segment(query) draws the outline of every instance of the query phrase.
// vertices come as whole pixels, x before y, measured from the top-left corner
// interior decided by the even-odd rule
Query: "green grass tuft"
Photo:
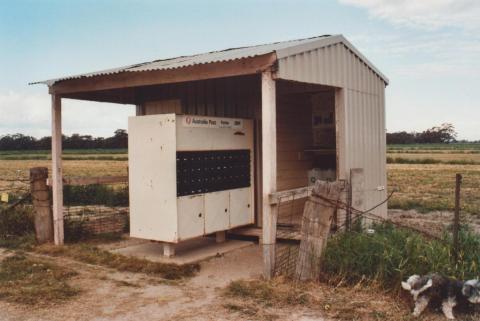
[[[435,272],[459,279],[468,279],[477,278],[480,274],[480,237],[469,230],[463,229],[460,233],[459,261],[454,263],[452,259],[451,246],[451,237],[445,234],[442,240],[435,240],[427,239],[415,232],[401,228],[397,228],[390,224],[373,225],[376,232],[372,235],[360,232],[343,232],[330,239],[324,252],[322,264],[322,269],[328,279],[343,279],[352,284],[366,279],[377,282],[387,289],[399,290],[400,282],[410,275],[415,274],[426,274]]]

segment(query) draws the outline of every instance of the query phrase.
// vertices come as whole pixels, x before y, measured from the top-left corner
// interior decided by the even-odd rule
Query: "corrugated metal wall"
[[[277,77],[281,79],[312,83],[343,88],[344,116],[340,119],[342,131],[338,138],[343,141],[339,145],[339,156],[344,158],[344,162],[339,162],[343,168],[339,168],[340,177],[348,177],[351,168],[364,168],[365,175],[366,197],[365,209],[371,208],[386,198],[386,155],[384,81],[351,51],[341,43],[279,59]],[[386,215],[387,207],[385,203],[374,211],[378,214]],[[381,186],[385,188],[380,191],[376,189]]]

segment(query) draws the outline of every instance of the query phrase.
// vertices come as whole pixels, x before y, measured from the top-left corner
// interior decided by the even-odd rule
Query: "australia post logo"
[[[239,129],[243,128],[243,124],[242,120],[226,119],[203,117],[185,116],[183,122],[183,126],[190,127],[214,128],[232,128]]]

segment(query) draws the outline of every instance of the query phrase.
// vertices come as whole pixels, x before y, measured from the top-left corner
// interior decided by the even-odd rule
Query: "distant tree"
[[[457,132],[456,132],[453,124],[448,123],[444,123],[439,126],[435,126],[431,128],[419,133],[413,132],[407,132],[403,131],[401,132],[387,133],[387,144],[402,144],[425,143],[451,143],[456,142]]]
[[[101,137],[94,137],[90,135],[82,135],[75,133],[70,136],[62,135],[62,144],[64,149],[90,149],[95,148],[99,149],[104,148],[127,148],[128,142],[128,135],[126,130],[122,129],[117,129],[112,137],[105,138]],[[51,147],[51,137],[47,136],[37,139],[31,136],[27,136],[22,134],[8,134],[6,135],[0,136],[0,150],[49,150]]]
[[[387,144],[411,144],[415,143],[415,133],[410,133],[403,131],[401,132],[387,133]]]
[[[122,129],[118,129],[114,132],[114,136],[107,138],[104,143],[106,148],[126,148],[128,145],[128,135],[126,130]]]
[[[454,128],[453,124],[448,123],[444,123],[439,126],[436,126],[426,130],[418,134],[416,140],[417,143],[451,143],[456,141],[457,133]]]
[[[34,137],[30,136],[26,136],[22,134],[18,133],[17,134],[9,135],[5,135],[0,137],[0,150],[4,150],[25,149],[33,149],[35,148],[36,140]]]

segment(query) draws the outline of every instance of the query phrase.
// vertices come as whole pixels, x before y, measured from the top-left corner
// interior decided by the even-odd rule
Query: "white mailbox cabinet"
[[[135,237],[172,243],[216,232],[254,223],[253,172],[253,125],[252,120],[168,114],[130,117],[128,126],[129,144],[130,234]]]

